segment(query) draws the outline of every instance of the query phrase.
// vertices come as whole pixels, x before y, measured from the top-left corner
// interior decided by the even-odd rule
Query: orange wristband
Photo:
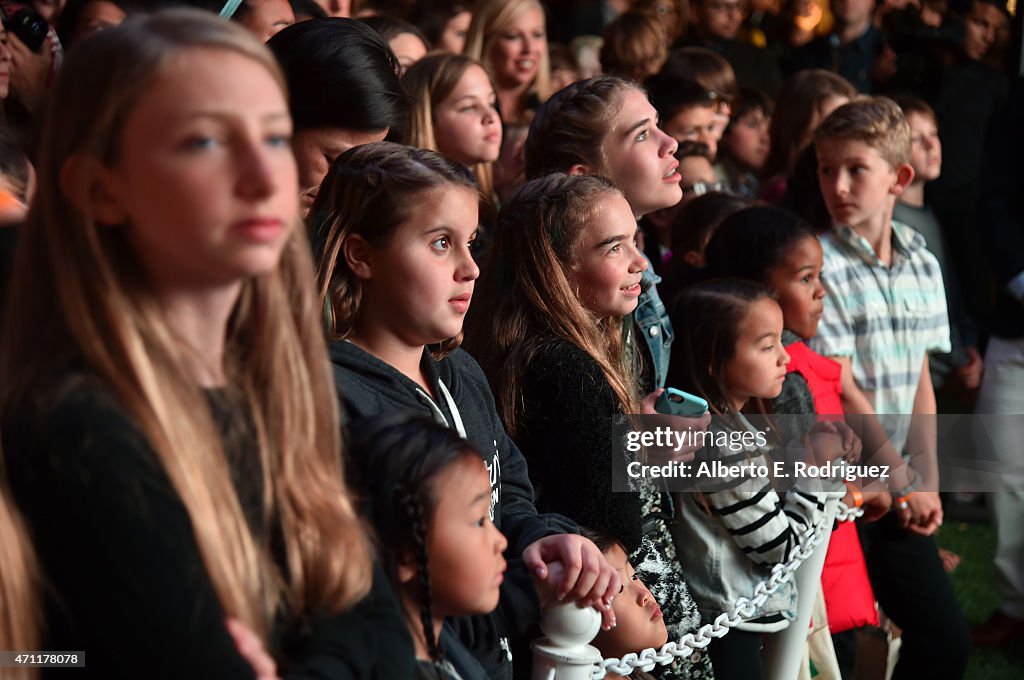
[[[862,507],[864,501],[863,496],[859,488],[853,482],[845,482],[846,486],[853,497],[854,507],[858,508]]]
[[[913,491],[911,491],[906,494],[895,499],[896,505],[902,509],[907,509],[908,505],[907,501],[916,493]]]

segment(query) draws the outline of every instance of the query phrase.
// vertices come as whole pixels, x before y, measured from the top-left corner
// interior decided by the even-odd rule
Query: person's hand
[[[665,391],[664,388],[658,388],[643,398],[640,403],[640,414],[647,415],[658,415],[659,413],[656,409],[657,402],[663,392]]]
[[[887,491],[874,491],[862,490],[861,494],[863,498],[862,510],[864,511],[863,519],[867,522],[872,522],[876,521],[882,517],[890,510],[892,503],[892,499],[891,494]]]
[[[971,390],[976,389],[980,386],[983,373],[984,364],[982,358],[974,347],[967,347],[966,351],[969,358],[969,362],[963,366],[957,368],[956,372],[961,382],[966,389]]]
[[[615,626],[615,617],[611,605],[621,586],[619,575],[593,542],[579,535],[561,534],[542,538],[529,545],[523,552],[524,563],[534,577],[543,606],[549,604],[551,600],[572,600],[582,607],[593,606],[601,612],[603,629],[608,630]]]
[[[255,672],[258,680],[280,680],[277,673],[276,665],[273,659],[267,652],[258,636],[247,626],[238,620],[229,618],[226,622],[226,627],[234,640],[237,648],[242,657],[251,665]]]
[[[674,437],[670,446],[645,448],[647,459],[651,464],[660,465],[675,461],[682,462],[690,462],[702,447],[702,438],[693,436],[697,433],[706,431],[711,423],[711,414],[707,413],[697,417],[680,416],[660,413],[656,409],[656,404],[665,389],[659,388],[641,399],[639,414],[647,416],[645,423],[652,424],[656,427],[667,427],[676,432],[683,433],[680,437]]]
[[[49,37],[43,42],[39,53],[33,52],[12,32],[7,32],[8,44],[12,57],[10,80],[12,92],[16,94],[20,102],[32,113],[36,110],[44,96],[53,64],[53,55]]]
[[[897,510],[903,527],[913,533],[924,536],[931,536],[941,527],[943,516],[941,501],[937,492],[916,491],[912,493],[906,501],[906,507],[898,507]]]
[[[803,441],[805,452],[806,462],[810,465],[816,466],[843,458],[849,451],[834,421],[820,421],[814,425],[804,437]]]
[[[939,557],[942,564],[943,568],[946,573],[953,573],[960,564],[962,560],[960,555],[951,551],[939,547]]]
[[[898,66],[898,60],[896,52],[891,48],[886,46],[875,60],[871,68],[870,73],[871,80],[876,83],[883,83],[887,81],[896,73]]]
[[[854,464],[860,461],[862,452],[863,445],[861,440],[852,428],[846,423],[842,421],[833,421],[837,431],[841,438],[843,451],[843,459],[850,464]]]

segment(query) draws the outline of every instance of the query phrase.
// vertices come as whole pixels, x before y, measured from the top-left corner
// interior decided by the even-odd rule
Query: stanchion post
[[[588,644],[600,630],[601,615],[595,608],[580,608],[574,603],[560,603],[547,608],[544,613],[541,626],[546,637],[533,641],[531,647],[533,654],[533,680],[590,680],[595,664],[602,662],[602,655],[596,648]]]

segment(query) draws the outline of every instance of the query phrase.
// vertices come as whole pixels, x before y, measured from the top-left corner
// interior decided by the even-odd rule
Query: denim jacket
[[[665,306],[658,294],[656,285],[662,281],[650,264],[642,274],[641,286],[642,290],[634,316],[638,334],[642,335],[649,360],[653,368],[654,384],[644,386],[644,394],[665,386],[674,332]]]

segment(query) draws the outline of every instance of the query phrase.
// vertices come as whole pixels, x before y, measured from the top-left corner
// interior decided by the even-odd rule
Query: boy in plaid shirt
[[[896,199],[912,181],[910,128],[898,107],[886,98],[867,98],[840,107],[825,120],[815,133],[820,188],[834,225],[821,238],[824,256],[822,281],[827,293],[818,335],[811,343],[812,349],[841,363],[844,410],[863,439],[865,455],[875,454],[872,463],[891,466],[886,483],[894,501],[894,512],[862,529],[871,584],[883,609],[904,630],[900,658],[892,677],[962,678],[969,653],[969,631],[940,561],[933,536],[943,521],[938,492],[935,419],[936,405],[928,365],[928,351],[949,351],[948,319],[940,267],[919,233],[891,219]],[[905,451],[913,462],[913,469],[901,458]]]

